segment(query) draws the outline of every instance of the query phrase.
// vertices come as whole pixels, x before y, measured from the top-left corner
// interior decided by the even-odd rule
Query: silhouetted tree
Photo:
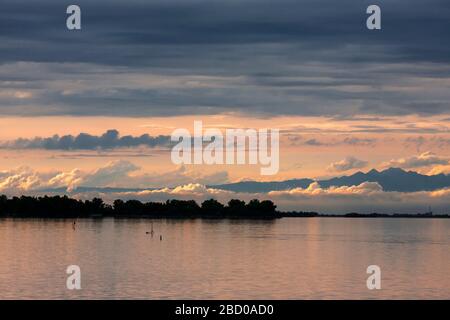
[[[272,214],[276,212],[276,206],[272,201],[268,200],[264,200],[259,203],[260,208],[260,212],[263,213],[268,214]]]
[[[244,215],[246,210],[246,205],[244,201],[236,199],[233,199],[229,201],[227,206],[226,209],[226,214],[229,216],[237,216]]]
[[[205,201],[201,204],[202,214],[213,217],[218,217],[223,214],[224,214],[224,205],[214,199],[210,199]]]

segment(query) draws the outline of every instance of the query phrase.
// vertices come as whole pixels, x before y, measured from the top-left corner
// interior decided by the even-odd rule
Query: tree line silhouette
[[[236,199],[232,199],[225,205],[214,199],[205,200],[199,205],[195,200],[168,200],[164,202],[142,202],[138,200],[115,200],[112,205],[105,203],[101,198],[94,198],[90,200],[81,200],[58,195],[37,197],[25,196],[8,198],[4,195],[0,195],[0,217],[49,218],[85,218],[94,217],[137,218],[229,218],[260,219],[272,219],[284,217],[334,217],[357,218],[450,218],[449,214],[436,215],[431,212],[414,214],[404,214],[399,213],[389,214],[372,213],[368,214],[350,213],[339,215],[330,214],[326,215],[315,212],[294,211],[284,212],[276,210],[276,205],[270,200],[260,201],[256,199],[246,202]]]
[[[246,202],[236,199],[230,200],[226,206],[214,199],[206,200],[199,205],[195,200],[168,200],[164,202],[142,202],[138,200],[132,200],[124,201],[119,199],[114,201],[112,205],[105,203],[101,198],[94,198],[90,200],[81,200],[70,198],[66,196],[49,196],[37,197],[25,196],[8,198],[4,195],[0,195],[0,217],[31,217],[54,218],[111,217],[143,217],[166,218],[193,218],[197,217],[214,218],[279,218],[280,214],[276,209],[276,205],[270,200],[260,201],[256,199]]]

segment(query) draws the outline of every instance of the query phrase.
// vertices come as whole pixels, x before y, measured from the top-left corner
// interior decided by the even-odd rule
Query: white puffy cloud
[[[360,160],[354,157],[349,157],[337,162],[331,163],[327,168],[328,171],[332,171],[339,172],[347,171],[353,169],[358,169],[363,168],[367,166],[368,162],[363,160]]]
[[[159,202],[171,199],[186,200],[194,200],[200,203],[205,200],[213,198],[224,203],[228,202],[230,199],[237,198],[248,201],[254,198],[264,197],[267,198],[267,195],[259,194],[249,194],[247,193],[241,194],[229,191],[209,188],[202,184],[196,183],[191,183],[183,185],[177,186],[173,188],[163,188],[152,190],[121,192],[104,193],[100,192],[90,193],[84,193],[74,194],[74,196],[84,199],[89,199],[95,196],[101,197],[103,199],[108,202],[112,202],[116,199],[130,200],[134,199],[146,202],[150,201]]]
[[[23,190],[25,191],[33,189],[39,187],[41,184],[41,177],[35,172],[31,169],[27,167],[20,167],[10,171],[4,171],[0,172],[0,191],[8,190],[13,191]]]
[[[357,186],[346,186],[332,187],[325,189],[320,186],[318,182],[312,182],[307,189],[297,188],[293,189],[284,191],[272,191],[268,194],[279,197],[287,196],[286,197],[294,196],[292,197],[301,196],[310,196],[333,195],[339,195],[343,196],[348,195],[369,195],[379,193],[383,193],[382,187],[376,182],[365,182]]]
[[[123,184],[128,182],[126,181],[132,179],[130,174],[140,169],[139,167],[128,161],[124,160],[117,160],[106,163],[106,165],[93,171],[93,172],[86,174],[80,183],[86,186],[118,186],[118,184]]]
[[[154,188],[163,186],[174,187],[181,185],[186,185],[193,182],[201,184],[219,184],[228,182],[228,174],[224,171],[207,174],[196,171],[190,170],[183,166],[178,167],[174,170],[167,172],[151,173],[141,172],[141,168],[128,161],[122,160],[112,161],[101,167],[91,171],[83,171],[76,168],[70,171],[64,172],[59,171],[51,172],[42,172],[36,171],[28,167],[20,167],[10,170],[0,171],[0,192],[8,194],[21,194],[25,192],[38,191],[39,189],[58,188],[64,187],[71,192],[75,191],[78,186],[93,187]]]
[[[427,167],[434,165],[446,165],[450,163],[448,158],[441,157],[431,152],[425,152],[419,155],[406,158],[394,159],[387,162],[382,165],[388,167],[410,168],[414,168]]]
[[[283,191],[273,191],[268,193],[271,199],[283,208],[308,211],[312,210],[325,213],[336,214],[350,212],[357,212],[370,213],[374,212],[387,213],[417,213],[427,211],[430,204],[436,212],[443,213],[448,213],[448,204],[450,200],[450,188],[429,192],[424,191],[418,192],[389,192],[383,191],[382,187],[376,182],[365,182],[355,186],[350,186],[332,187],[325,189],[320,186],[317,182],[313,182],[308,188],[304,189],[299,188]]]
[[[83,182],[83,173],[81,170],[77,169],[73,169],[72,171],[68,172],[62,172],[56,175],[50,179],[48,181],[48,187],[66,187],[68,191],[72,191],[74,189]]]

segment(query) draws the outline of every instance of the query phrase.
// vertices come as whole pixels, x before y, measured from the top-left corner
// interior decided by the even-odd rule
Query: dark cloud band
[[[382,9],[382,31],[370,31],[365,28],[366,8],[373,2],[348,0],[238,0],[222,1],[200,0],[130,0],[125,2],[117,0],[77,1],[82,10],[82,31],[68,31],[65,26],[66,4],[55,0],[30,1],[20,0],[3,0],[0,12],[0,90],[7,92],[0,95],[0,115],[62,115],[163,116],[236,112],[265,116],[284,114],[347,117],[357,114],[402,115],[409,114],[433,115],[450,113],[450,95],[446,84],[450,78],[450,43],[448,39],[450,27],[450,2],[445,0],[380,0],[376,2]],[[158,84],[136,85],[135,78],[143,75],[157,75],[162,78],[188,76],[205,78],[198,88],[192,84],[199,79],[176,85],[163,80]],[[86,78],[98,83],[98,87],[82,86]],[[111,74],[116,75],[116,83],[107,82]],[[211,77],[219,77],[225,81],[215,84]],[[53,69],[35,71],[38,65]],[[71,91],[75,83],[81,87]],[[210,80],[215,86],[206,86]]]
[[[31,139],[20,138],[13,141],[3,142],[0,146],[1,148],[20,149],[36,149],[59,150],[106,150],[120,148],[126,148],[142,146],[153,147],[168,147],[170,143],[170,136],[164,136],[162,135],[153,137],[147,134],[135,137],[130,135],[120,136],[118,130],[110,130],[99,136],[92,135],[85,133],[81,133],[77,136],[67,135],[61,136],[55,135],[51,137],[44,138],[38,137]]]

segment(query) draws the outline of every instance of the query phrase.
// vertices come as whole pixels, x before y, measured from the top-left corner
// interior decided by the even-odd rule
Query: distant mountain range
[[[206,187],[236,192],[253,193],[263,193],[271,191],[279,191],[297,188],[306,188],[312,183],[316,181],[324,188],[344,186],[358,185],[364,182],[376,182],[381,185],[384,191],[412,192],[423,191],[432,191],[448,187],[450,187],[450,175],[441,174],[429,176],[420,174],[413,171],[408,171],[398,168],[390,168],[383,171],[378,171],[374,169],[366,173],[360,172],[347,176],[342,176],[324,180],[316,180],[307,178],[268,182],[246,181],[217,185],[209,185]],[[126,192],[137,192],[145,190],[154,190],[158,188],[121,188],[99,187],[88,187],[80,186],[76,190],[69,192],[64,188],[52,188],[38,190],[41,192],[46,192],[62,194],[68,194],[90,192],[115,193]]]
[[[381,172],[374,169],[366,173],[358,172],[352,175],[337,177],[325,180],[317,180],[321,187],[326,188],[333,186],[347,186],[358,185],[364,182],[376,182],[381,185],[384,191],[412,192],[421,191],[432,191],[448,187],[450,187],[450,175],[441,174],[429,176],[420,174],[412,171],[408,171],[398,168],[390,168]],[[295,188],[306,188],[312,183],[316,181],[312,179],[294,179],[285,181],[271,182],[243,181],[244,182],[208,186],[212,188],[237,192],[245,192],[252,193],[287,190]]]

